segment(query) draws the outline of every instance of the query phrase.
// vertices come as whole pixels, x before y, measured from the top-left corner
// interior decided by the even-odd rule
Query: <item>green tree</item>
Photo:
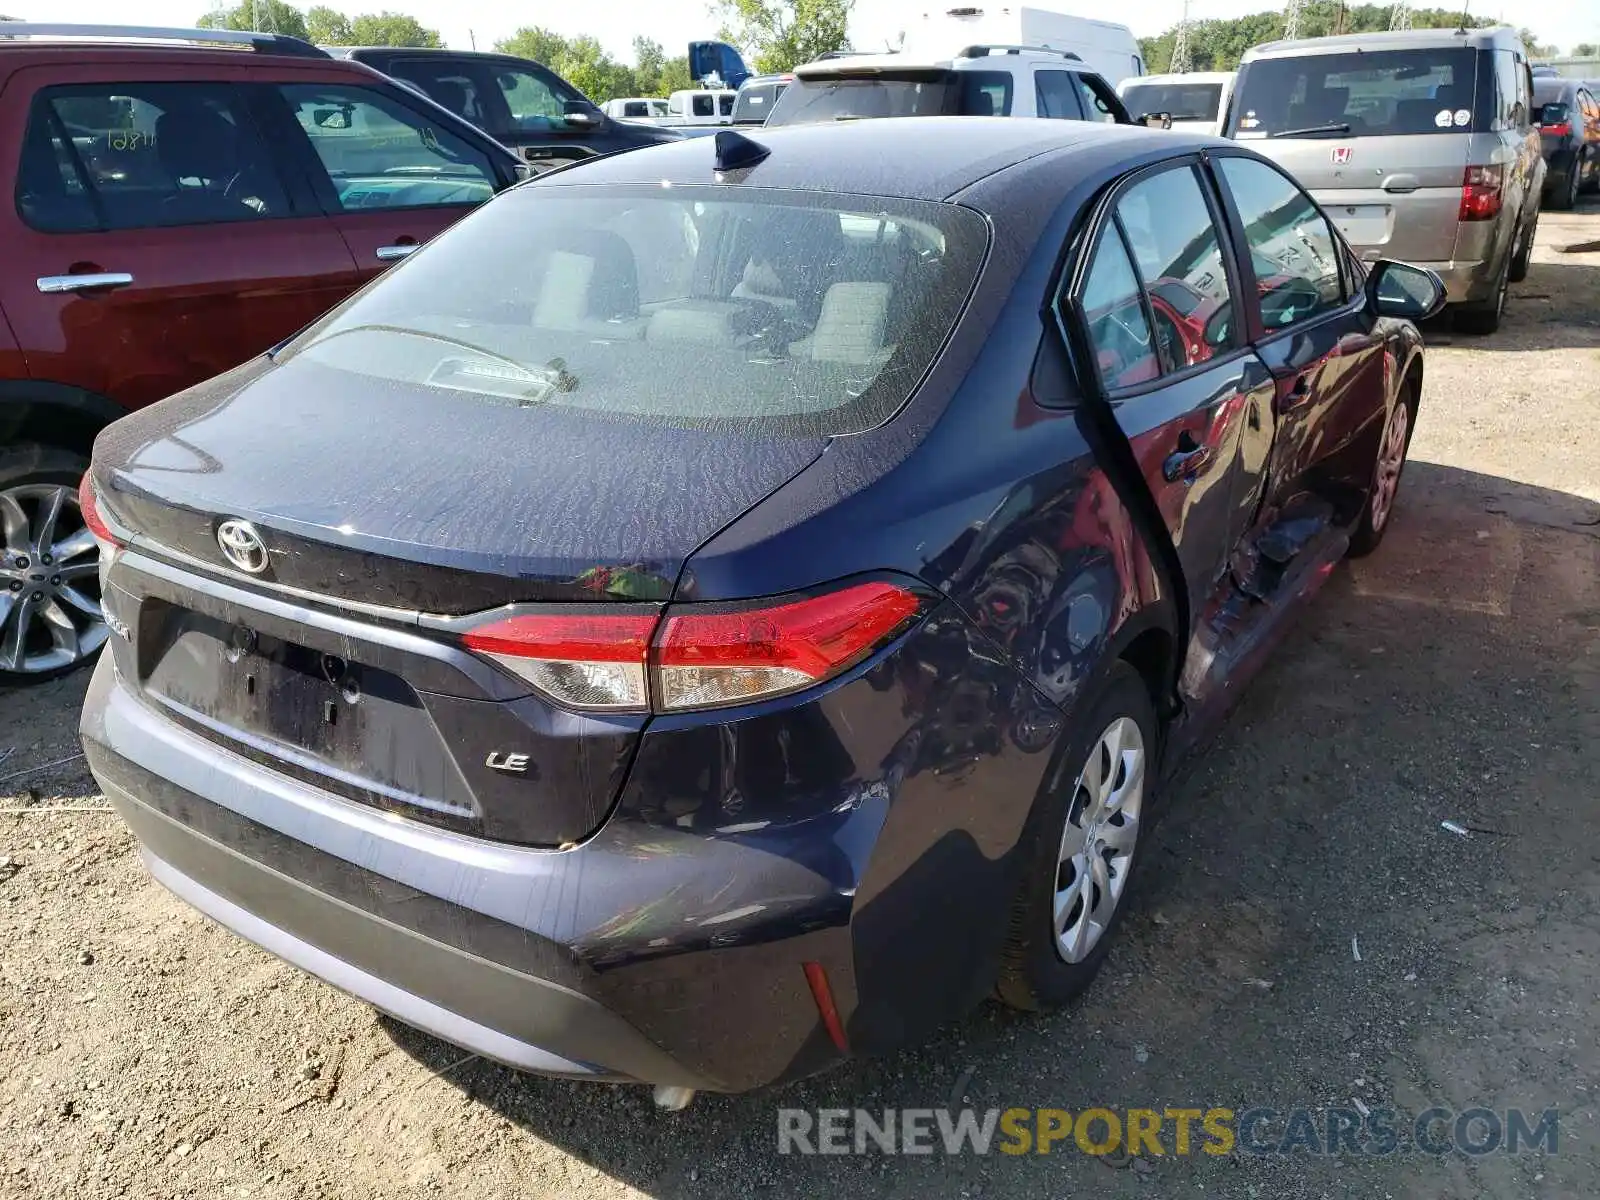
[[[1528,28],[1524,27],[1517,31],[1530,58],[1546,58],[1556,56],[1559,52],[1558,46],[1540,43],[1536,34]]]
[[[1587,58],[1600,56],[1600,46],[1593,43],[1580,43],[1573,48],[1573,56],[1580,58]]]
[[[349,18],[339,11],[326,6],[314,6],[306,14],[305,18],[309,41],[319,45],[354,45]]]
[[[361,14],[351,19],[350,26],[354,45],[405,47],[443,47],[443,42],[439,32],[423,27],[414,17],[385,10],[376,14]]]
[[[557,33],[537,27],[521,27],[510,37],[497,41],[495,48],[498,52],[532,60],[555,69],[556,63],[565,52],[568,44],[567,39]]]
[[[783,71],[816,59],[825,53],[848,47],[847,30],[855,0],[718,0],[716,10],[725,21],[721,37],[745,49],[753,58],[754,69],[763,73]]]
[[[299,10],[281,0],[243,0],[237,7],[216,13],[207,13],[196,21],[196,27],[243,31],[257,30],[288,35],[304,39],[309,37],[305,18]]]
[[[636,63],[633,70],[634,95],[664,97],[675,91],[693,87],[686,55],[668,59],[661,44],[645,37],[635,37],[633,46]]]

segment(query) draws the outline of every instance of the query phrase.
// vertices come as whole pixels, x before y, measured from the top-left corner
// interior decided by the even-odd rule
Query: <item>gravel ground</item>
[[[1596,1127],[1600,938],[1600,655],[1600,253],[1559,249],[1600,238],[1600,206],[1544,216],[1535,264],[1495,338],[1432,338],[1422,412],[1395,528],[1380,554],[1339,572],[1243,700],[1213,748],[1179,784],[1119,946],[1090,995],[1064,1014],[1023,1018],[990,1005],[913,1053],[845,1067],[777,1094],[701,1098],[683,1115],[657,1114],[644,1092],[522,1078],[389,1022],[211,926],[149,881],[115,816],[63,807],[103,804],[79,759],[16,779],[7,774],[74,754],[82,679],[0,696],[0,806],[0,1195],[29,1197],[394,1196],[818,1196],[1546,1197],[1600,1195]],[[954,1159],[781,1157],[774,1151],[777,1107],[939,1107],[958,1096],[977,1107],[1356,1106],[1561,1109],[1559,1153],[1517,1156],[1090,1159],[1075,1153]],[[1465,839],[1440,828],[1446,819],[1480,831]]]

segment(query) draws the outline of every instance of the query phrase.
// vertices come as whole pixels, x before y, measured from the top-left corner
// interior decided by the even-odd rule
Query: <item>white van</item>
[[[1118,93],[1136,122],[1142,114],[1168,113],[1171,117],[1173,130],[1220,135],[1236,72],[1193,72],[1178,74],[1158,74],[1123,80],[1117,86]]]
[[[1046,48],[1075,53],[1088,68],[1113,84],[1146,72],[1137,38],[1126,25],[1085,18],[1039,5],[987,4],[940,8],[926,13],[906,30],[906,52],[945,58],[959,47],[977,46]]]
[[[730,89],[688,89],[673,92],[668,99],[668,116],[657,123],[669,126],[707,126],[732,124],[737,93]]]
[[[602,108],[606,116],[613,119],[633,121],[643,123],[656,123],[669,117],[668,100],[664,98],[630,97],[613,99],[605,102]]]

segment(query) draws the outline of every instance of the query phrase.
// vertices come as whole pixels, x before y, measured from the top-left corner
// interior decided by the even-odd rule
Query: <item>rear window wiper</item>
[[[1269,134],[1269,138],[1300,136],[1323,133],[1349,133],[1352,127],[1347,123],[1330,122],[1323,124],[1273,132]]]

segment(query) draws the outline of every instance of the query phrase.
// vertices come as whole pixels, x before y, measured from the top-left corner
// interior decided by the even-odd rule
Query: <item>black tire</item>
[[[1494,292],[1487,300],[1460,304],[1454,311],[1453,320],[1454,327],[1457,331],[1472,335],[1487,335],[1495,333],[1500,327],[1508,292],[1513,249],[1502,266]]]
[[[1580,193],[1589,194],[1600,192],[1600,163],[1594,162],[1591,155],[1591,167],[1590,176],[1587,181],[1583,181],[1581,169],[1579,175],[1580,182],[1579,189]]]
[[[1575,160],[1556,186],[1552,188],[1547,207],[1561,211],[1573,209],[1579,192],[1580,180],[1579,162]]]
[[[1407,380],[1402,386],[1396,401],[1396,409],[1403,408],[1408,415],[1399,473],[1394,482],[1393,494],[1389,497],[1381,522],[1375,523],[1374,518],[1379,462],[1382,455],[1388,428],[1379,437],[1379,447],[1374,459],[1373,482],[1370,486],[1360,521],[1352,535],[1347,556],[1353,558],[1364,557],[1374,552],[1382,542],[1394,520],[1394,513],[1414,431],[1418,403],[1414,384]]]
[[[1514,253],[1508,276],[1508,281],[1514,283],[1522,282],[1527,278],[1538,227],[1538,210],[1535,210],[1532,221],[1524,232],[1518,247]]]
[[[87,458],[75,452],[43,444],[23,443],[0,449],[0,492],[31,484],[58,484],[76,488],[89,464]],[[98,653],[97,649],[76,662],[58,669],[32,672],[0,669],[0,687],[32,686],[69,674],[93,662]]]
[[[1150,826],[1160,747],[1159,726],[1146,682],[1130,664],[1118,660],[1085,710],[1086,715],[1064,734],[1062,750],[1048,777],[1055,785],[1036,799],[1019,846],[1021,869],[996,988],[997,997],[1011,1007],[1028,1011],[1050,1010],[1065,1004],[1085,990],[1101,967],[1135,890]],[[1083,765],[1103,733],[1122,717],[1138,724],[1145,750],[1145,773],[1139,820],[1140,829],[1122,891],[1098,940],[1082,960],[1070,964],[1057,952],[1053,912],[1062,836],[1073,807]]]

